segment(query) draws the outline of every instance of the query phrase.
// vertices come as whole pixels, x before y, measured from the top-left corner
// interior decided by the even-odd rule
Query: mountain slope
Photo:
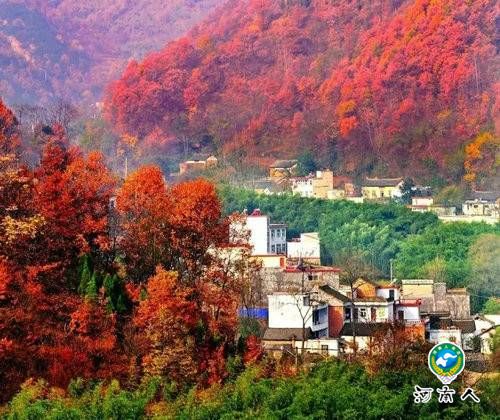
[[[148,142],[163,143],[174,148],[187,139],[194,150],[205,145],[234,161],[266,162],[275,157],[292,157],[309,148],[325,163],[353,173],[362,171],[386,173],[440,171],[448,176],[460,176],[464,144],[480,131],[490,129],[495,95],[493,70],[496,64],[494,2],[490,0],[467,2],[459,0],[368,0],[328,2],[317,0],[286,1],[266,0],[248,0],[228,2],[220,13],[211,17],[185,37],[148,56],[140,63],[131,63],[120,80],[112,85],[107,102],[108,115],[122,130]]]
[[[74,0],[0,0],[0,58],[2,65],[0,69],[0,94],[12,103],[46,101],[60,96],[76,101],[86,100],[92,102],[101,98],[103,86],[118,76],[131,58],[140,58],[147,52],[158,48],[166,42],[183,34],[215,8],[222,0],[175,0],[164,3],[153,0],[97,0],[78,1]]]

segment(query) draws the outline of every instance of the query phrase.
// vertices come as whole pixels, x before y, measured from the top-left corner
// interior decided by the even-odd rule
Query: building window
[[[281,244],[277,244],[276,247],[276,253],[280,254],[281,252]]]
[[[376,321],[376,308],[371,308],[371,321]]]
[[[314,311],[313,314],[312,318],[314,326],[315,325],[319,323],[319,313],[318,311]]]
[[[272,245],[271,248],[272,253],[276,253],[276,249],[275,245]]]
[[[348,307],[344,309],[344,316],[346,320],[350,320],[351,316],[351,311],[349,307]]]
[[[319,277],[317,273],[309,273],[308,276],[308,280],[311,281],[315,281],[319,279]]]
[[[275,232],[272,228],[271,233],[271,237],[274,238],[275,236]]]
[[[321,353],[325,355],[328,355],[329,354],[329,350],[328,345],[321,345]]]
[[[304,296],[303,299],[303,306],[310,306],[310,300],[309,296]]]
[[[394,301],[394,290],[389,290],[389,301]]]
[[[362,318],[366,318],[366,308],[361,308],[360,311],[360,317]]]
[[[286,230],[284,229],[282,229],[282,236],[285,237],[286,237]]]

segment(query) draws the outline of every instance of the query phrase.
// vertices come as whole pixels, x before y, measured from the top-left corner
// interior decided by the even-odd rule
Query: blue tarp
[[[267,319],[268,317],[268,308],[240,308],[239,311],[239,316],[241,317],[248,318]]]

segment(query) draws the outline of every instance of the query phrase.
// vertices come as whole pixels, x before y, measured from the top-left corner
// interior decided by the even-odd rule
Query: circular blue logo
[[[459,357],[456,353],[447,348],[438,351],[436,355],[436,364],[444,370],[447,371],[454,367],[458,362]]]
[[[454,343],[444,342],[445,343],[440,343],[434,346],[429,353],[428,358],[428,364],[430,369],[443,383],[448,384],[452,382],[462,371],[464,369],[465,361],[465,354],[461,348]]]

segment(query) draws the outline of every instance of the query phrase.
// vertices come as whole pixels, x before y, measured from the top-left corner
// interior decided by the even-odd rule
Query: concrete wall
[[[415,206],[428,206],[433,205],[433,198],[431,197],[413,197],[412,200],[412,205]]]
[[[394,294],[394,300],[399,300],[400,298],[400,292],[398,288],[396,287],[390,287],[392,288],[387,287],[384,287],[376,289],[376,295],[385,299],[388,299],[390,295],[390,291],[392,290]]]
[[[372,339],[371,337],[357,336],[356,339],[356,344],[358,351],[362,351],[367,350],[370,346]],[[344,349],[345,353],[353,353],[353,350],[352,345],[354,341],[354,340],[352,336],[341,336],[342,340],[344,340],[347,344]]]
[[[320,243],[319,236],[317,232],[313,232],[309,233],[301,233],[299,241],[289,241],[287,244],[287,256],[290,258],[311,258],[320,259]]]
[[[361,302],[355,302],[355,308],[357,309],[358,315],[357,322],[378,322],[393,321],[393,303],[372,302],[374,303],[368,302],[365,303]],[[354,316],[354,312],[351,310],[351,316]],[[348,302],[347,307],[349,307],[352,305]]]
[[[329,338],[327,339],[323,338],[321,339],[307,340],[306,345],[307,351],[311,353],[317,353],[332,357],[338,357],[339,353],[339,344],[337,339],[333,339]]]
[[[395,198],[401,196],[401,192],[399,186],[392,187],[392,186],[383,187],[379,187],[363,186],[362,189],[362,195],[367,199],[390,199]]]
[[[312,178],[303,178],[305,179],[300,179],[292,180],[292,193],[295,194],[299,195],[302,197],[313,197],[313,185]]]
[[[316,198],[321,198],[326,199],[328,196],[328,191],[333,189],[333,172],[329,170],[323,171],[316,171],[316,178],[314,178],[312,182],[313,188],[313,196]]]
[[[268,216],[262,215],[260,216],[248,216],[246,222],[246,229],[248,229],[250,233],[249,242],[252,247],[252,255],[268,254],[268,249],[267,245],[268,243],[268,227],[269,221]]]
[[[429,330],[429,342],[436,344],[447,341],[455,343],[460,346],[462,343],[461,331],[458,329],[450,329],[446,330]]]
[[[420,311],[418,306],[396,306],[396,310],[395,319],[399,321],[399,311],[403,312],[404,321],[407,322],[419,322],[420,320]]]
[[[312,327],[312,320],[313,306],[304,306],[304,295],[300,294],[295,295],[287,294],[274,294],[268,296],[269,308],[269,319],[268,324],[269,328],[303,328],[303,318],[305,321],[305,327]]]
[[[262,268],[284,268],[286,265],[286,257],[281,255],[274,255],[270,254],[268,255],[256,255],[252,257],[252,259],[260,263]]]

